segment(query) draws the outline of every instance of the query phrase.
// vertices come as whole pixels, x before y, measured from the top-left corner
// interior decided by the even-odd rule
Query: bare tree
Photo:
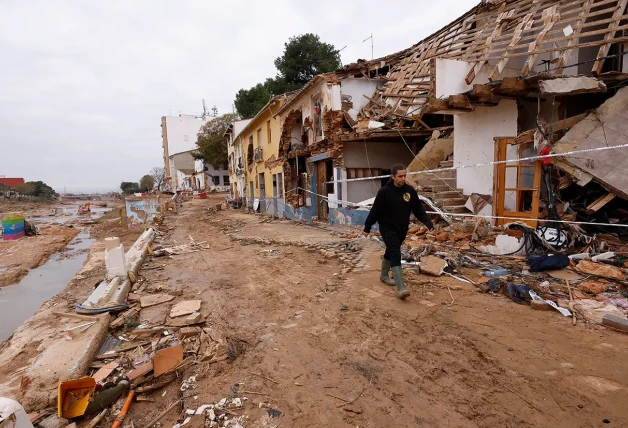
[[[155,186],[156,186],[158,190],[161,190],[161,186],[164,182],[165,176],[165,172],[163,167],[154,167],[151,171],[150,175],[153,177]]]

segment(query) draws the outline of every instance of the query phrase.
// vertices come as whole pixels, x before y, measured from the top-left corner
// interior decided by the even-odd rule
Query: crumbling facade
[[[524,159],[553,152],[556,143],[567,131],[618,92],[628,79],[627,0],[552,1],[548,0],[486,0],[450,24],[410,48],[381,59],[354,63],[334,72],[317,76],[273,114],[280,119],[280,143],[272,166],[283,164],[286,208],[284,214],[290,218],[360,224],[367,212],[350,208],[374,197],[393,163],[409,163],[413,183],[440,208],[457,214],[475,211],[469,197],[483,201],[483,213],[498,217],[497,224],[511,219],[522,219],[534,226],[542,218],[576,215],[571,211],[556,214],[556,180],[563,180],[562,189],[569,187],[567,182],[593,182],[620,198],[626,197],[616,183],[625,183],[620,161],[610,170],[593,175],[589,164],[566,163]],[[623,141],[623,130],[610,143]],[[618,156],[626,156],[626,151],[617,149]],[[604,130],[599,121],[597,135]],[[422,173],[441,168],[445,171]]]

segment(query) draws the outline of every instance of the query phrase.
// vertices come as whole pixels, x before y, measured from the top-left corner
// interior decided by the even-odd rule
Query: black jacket
[[[425,225],[432,230],[433,225],[424,209],[415,189],[407,184],[401,187],[396,187],[392,180],[379,190],[369,214],[366,220],[364,231],[369,234],[374,223],[379,223],[381,229],[391,229],[400,233],[405,234],[408,230],[411,212]]]

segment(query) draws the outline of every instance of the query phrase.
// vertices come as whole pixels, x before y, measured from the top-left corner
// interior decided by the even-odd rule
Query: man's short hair
[[[396,176],[399,171],[402,170],[406,170],[407,168],[405,165],[401,164],[396,164],[392,166],[391,170],[391,174],[394,176]]]

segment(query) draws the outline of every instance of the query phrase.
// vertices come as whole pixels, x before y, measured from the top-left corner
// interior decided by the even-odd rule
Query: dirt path
[[[490,427],[552,426],[557,427],[628,426],[628,374],[624,362],[628,337],[606,330],[571,326],[571,320],[553,312],[537,312],[499,297],[476,293],[475,288],[455,280],[408,274],[412,296],[405,303],[397,300],[393,290],[377,281],[381,247],[372,241],[340,239],[327,230],[281,221],[260,224],[260,217],[230,211],[208,214],[205,209],[214,202],[197,200],[187,203],[182,213],[167,220],[174,229],[162,240],[164,244],[207,241],[211,250],[151,260],[142,274],[154,288],[163,283],[168,289],[184,291],[179,300],[200,297],[210,325],[223,329],[232,343],[240,343],[231,361],[197,365],[184,375],[197,375],[197,388],[184,400],[187,409],[231,397],[237,388],[248,400],[238,414],[248,416],[242,424],[247,427],[393,426]],[[181,395],[179,381],[153,395],[157,403],[134,403],[130,415],[136,426],[144,424]],[[322,255],[317,245],[362,245],[361,251],[343,253],[347,263]],[[271,419],[263,402],[282,412],[280,419]],[[161,422],[171,427],[180,415],[175,410]],[[449,284],[456,302],[450,306]],[[312,248],[294,245],[308,241]],[[147,270],[158,265],[164,270]]]

